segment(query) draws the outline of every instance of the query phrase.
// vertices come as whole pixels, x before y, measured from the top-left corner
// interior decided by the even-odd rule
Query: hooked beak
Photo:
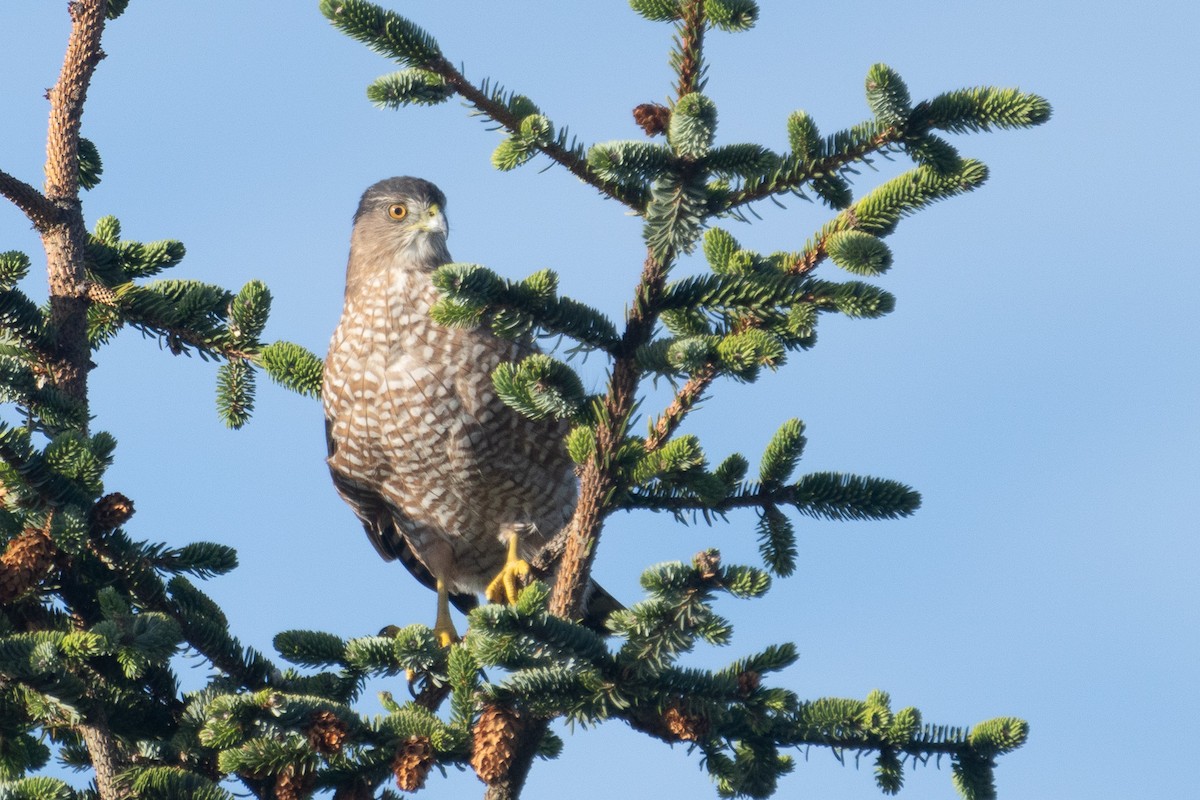
[[[445,216],[437,204],[433,204],[424,212],[424,217],[420,222],[418,226],[421,231],[432,234],[436,233],[440,234],[444,237],[448,237],[448,223]]]

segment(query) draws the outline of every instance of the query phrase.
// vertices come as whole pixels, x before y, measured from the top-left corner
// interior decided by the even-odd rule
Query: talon
[[[486,588],[485,595],[489,602],[515,604],[521,590],[530,571],[529,563],[518,555],[518,539],[515,532],[509,537],[508,552],[505,564],[497,575]]]

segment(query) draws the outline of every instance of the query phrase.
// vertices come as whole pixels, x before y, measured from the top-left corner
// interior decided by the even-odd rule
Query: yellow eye
[[[406,207],[401,204],[393,204],[388,207],[388,213],[390,217],[397,220],[401,220],[406,217],[408,212]]]

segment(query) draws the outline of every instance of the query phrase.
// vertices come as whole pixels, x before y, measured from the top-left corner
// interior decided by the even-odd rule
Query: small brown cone
[[[49,574],[54,565],[55,547],[48,535],[42,530],[30,528],[9,542],[4,554],[0,558],[0,603],[10,602],[33,589]]]
[[[329,755],[339,752],[348,734],[347,726],[338,716],[327,710],[322,710],[314,713],[311,717],[307,732],[308,741],[315,751],[323,755]]]
[[[686,713],[677,706],[671,706],[663,713],[663,720],[668,730],[679,739],[685,741],[698,741],[706,736],[709,730],[708,720],[700,715]]]
[[[710,580],[717,576],[720,568],[721,560],[719,551],[715,549],[708,549],[695,555],[693,559],[693,564],[697,569],[702,579],[706,580]]]
[[[651,137],[663,134],[668,129],[671,113],[667,107],[656,103],[644,103],[634,107],[633,114],[635,122],[642,128],[646,135]]]
[[[302,800],[310,795],[315,784],[315,775],[307,772],[298,772],[295,766],[288,766],[275,780],[275,795],[278,800]]]
[[[761,685],[761,676],[759,672],[752,670],[748,670],[740,673],[737,678],[739,690],[739,694],[744,697],[747,697],[759,689]]]
[[[95,283],[89,283],[87,286],[87,293],[90,300],[95,303],[108,306],[115,306],[117,299],[116,293],[111,288]]]
[[[100,530],[112,530],[124,524],[133,514],[135,509],[132,500],[117,491],[101,497],[93,508],[91,515],[93,524]]]
[[[424,787],[428,773],[434,762],[434,752],[430,739],[424,736],[412,735],[401,746],[392,762],[392,768],[397,784],[401,791],[415,792]]]
[[[514,759],[514,746],[521,714],[513,710],[489,705],[484,708],[473,730],[473,749],[471,764],[479,778],[486,784],[493,784],[508,773]]]

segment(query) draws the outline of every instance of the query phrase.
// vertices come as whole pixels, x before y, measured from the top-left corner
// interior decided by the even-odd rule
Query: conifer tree
[[[879,63],[865,77],[868,120],[826,136],[803,110],[784,119],[789,150],[717,141],[717,106],[705,93],[704,37],[747,30],[758,20],[755,0],[630,0],[636,14],[674,30],[670,59],[676,80],[665,100],[633,110],[645,138],[586,145],[549,119],[529,97],[464,75],[430,35],[408,19],[363,0],[320,0],[320,10],[334,26],[402,67],[370,84],[368,98],[386,107],[439,104],[457,96],[503,132],[491,163],[502,171],[547,158],[642,220],[646,251],[626,318],[619,323],[582,301],[561,296],[549,269],[515,281],[473,264],[446,264],[434,277],[444,296],[433,312],[439,325],[486,326],[498,334],[557,336],[606,360],[605,392],[591,396],[567,359],[540,354],[495,370],[496,393],[521,414],[571,420],[566,444],[579,469],[581,497],[572,522],[533,562],[534,577],[513,605],[484,605],[471,613],[465,639],[446,648],[420,623],[350,639],[312,630],[282,631],[273,644],[290,668],[238,642],[219,608],[188,579],[216,577],[237,565],[231,547],[203,542],[176,548],[133,538],[133,501],[105,486],[104,473],[118,452],[112,436],[90,429],[87,371],[105,345],[126,326],[159,338],[170,352],[216,361],[218,411],[232,428],[250,419],[257,371],[304,395],[319,392],[321,364],[314,355],[291,343],[263,341],[271,293],[257,280],[234,292],[192,279],[157,279],[185,256],[179,241],[128,241],[111,215],[86,230],[79,196],[103,175],[98,147],[80,136],[81,114],[106,24],[123,14],[128,0],[77,0],[61,78],[52,91],[46,182],[42,190],[0,170],[0,193],[27,215],[43,239],[51,301],[39,308],[21,288],[33,263],[27,253],[0,252],[0,391],[24,422],[0,428],[0,796],[19,798],[232,798],[235,792],[288,800],[326,791],[339,798],[390,797],[422,788],[434,767],[472,769],[492,800],[518,797],[535,757],[556,758],[566,745],[549,727],[552,720],[618,724],[698,751],[721,797],[768,797],[794,765],[790,750],[809,746],[873,759],[876,784],[887,795],[900,791],[906,769],[946,756],[964,798],[993,798],[995,759],[1025,742],[1027,724],[1007,716],[964,728],[931,723],[878,690],[861,699],[803,698],[769,680],[798,657],[790,642],[738,657],[721,670],[697,669],[685,661],[696,646],[728,644],[733,624],[712,609],[718,594],[758,599],[795,569],[796,518],[889,519],[913,514],[921,501],[915,490],[895,480],[823,472],[796,474],[806,444],[804,424],[785,419],[757,462],[735,452],[713,464],[696,436],[679,432],[700,401],[730,381],[747,383],[813,346],[822,313],[874,319],[892,310],[893,296],[869,281],[893,264],[886,238],[906,216],[983,184],[987,168],[960,154],[942,135],[1033,126],[1050,118],[1046,100],[1012,89],[960,88],[915,103],[897,72]],[[612,615],[605,637],[575,622],[607,517],[620,510],[652,510],[740,525],[752,514],[762,566],[728,564],[712,549],[644,571],[645,598]],[[762,253],[743,248],[722,221],[754,214],[754,204],[796,194],[829,206],[830,219],[796,250]],[[883,155],[911,158],[913,169],[857,195],[850,185],[856,167]],[[203,689],[181,693],[170,660],[182,647],[208,660],[216,674]],[[83,792],[40,772],[53,753],[63,762],[92,771],[94,787]],[[368,717],[360,701],[368,678],[413,691],[405,703],[384,692],[384,714]],[[647,418],[640,417],[644,385],[656,378],[672,383],[674,400]],[[678,266],[700,262],[692,277],[676,277]],[[845,281],[826,274],[832,265],[856,276]]]

